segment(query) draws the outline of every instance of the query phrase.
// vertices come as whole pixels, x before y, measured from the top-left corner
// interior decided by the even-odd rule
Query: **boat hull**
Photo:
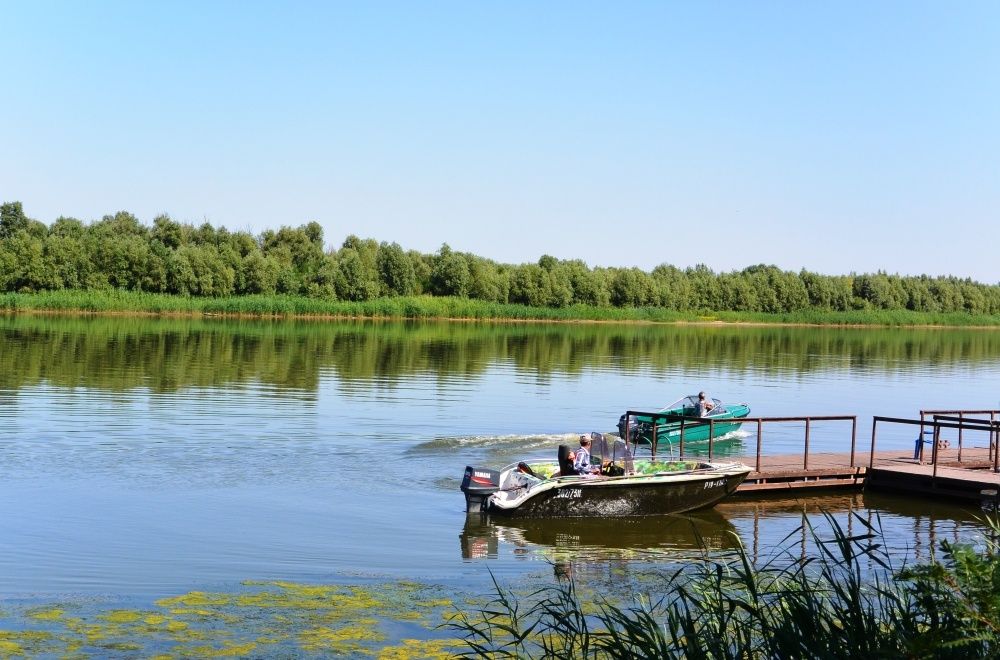
[[[612,517],[657,515],[690,511],[711,506],[734,492],[750,471],[748,467],[733,463],[730,468],[683,474],[649,475],[606,478],[562,477],[535,488],[523,495],[505,500],[495,496],[486,501],[485,510],[492,515],[513,517]]]
[[[710,435],[714,440],[740,429],[742,425],[742,420],[736,419],[734,420],[721,420],[712,424],[685,425],[684,432],[684,443],[708,442]],[[668,441],[675,444],[679,443],[681,436],[680,424],[663,424],[657,426],[657,442],[662,443]],[[649,443],[653,442],[651,429],[644,433],[640,433],[639,440]]]

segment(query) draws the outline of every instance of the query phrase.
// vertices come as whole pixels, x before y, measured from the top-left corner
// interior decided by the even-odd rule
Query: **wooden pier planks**
[[[1000,475],[987,468],[991,465],[988,448],[965,448],[962,452],[962,462],[957,461],[957,449],[941,450],[936,477],[932,465],[918,463],[905,450],[877,451],[869,469],[870,457],[868,452],[857,452],[852,467],[849,453],[810,453],[806,470],[802,455],[761,456],[759,470],[754,470],[737,491],[737,495],[774,495],[817,490],[870,488],[932,497],[939,496],[969,500],[985,500],[996,501],[1000,496]],[[756,456],[739,459],[746,464],[756,467]]]
[[[867,486],[873,489],[930,496],[938,496],[977,501],[997,501],[1000,490],[1000,475],[991,471],[992,463],[989,459],[989,450],[985,448],[963,448],[961,463],[957,461],[957,450],[951,449],[939,453],[939,462],[935,476],[934,465],[920,464],[910,458],[878,462],[869,473]]]
[[[756,493],[760,494],[791,491],[839,488],[860,488],[864,483],[864,477],[868,461],[868,455],[856,455],[853,468],[848,453],[810,453],[806,469],[803,455],[785,455],[761,456],[759,470],[755,469],[738,489],[736,493],[743,494]],[[757,467],[757,457],[748,457],[741,459],[745,464]]]

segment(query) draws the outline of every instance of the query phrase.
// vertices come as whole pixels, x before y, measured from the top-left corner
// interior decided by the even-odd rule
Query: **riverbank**
[[[356,302],[281,295],[258,295],[211,298],[112,290],[108,291],[61,290],[48,292],[0,294],[0,311],[13,313],[116,314],[199,317],[204,316],[265,318],[340,318],[568,322],[710,323],[782,325],[922,327],[1000,327],[1000,316],[959,313],[939,313],[877,310],[837,311],[807,310],[785,313],[678,311],[655,307],[617,308],[577,305],[561,308],[534,307],[516,304],[491,303],[467,298],[424,296],[395,297]]]

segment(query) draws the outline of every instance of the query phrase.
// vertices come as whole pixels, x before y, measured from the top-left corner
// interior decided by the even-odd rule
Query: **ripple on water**
[[[463,557],[464,501],[457,487],[466,464],[504,465],[526,457],[549,457],[582,432],[613,429],[623,410],[657,406],[698,389],[752,405],[754,415],[857,414],[861,432],[873,414],[908,417],[923,407],[998,406],[989,392],[1000,391],[1000,339],[989,333],[673,327],[358,323],[204,322],[160,320],[0,318],[0,588],[5,594],[67,592],[168,593],[268,577],[323,582],[343,573],[452,579],[490,586],[485,564]],[[494,548],[489,569],[502,577],[553,572],[548,560],[580,557],[580,571],[669,561],[673,534],[654,522],[596,537],[583,528],[536,531],[508,523],[487,531],[472,546]],[[773,545],[818,509],[768,515],[719,511],[745,544]],[[900,545],[926,549],[932,533],[968,535],[970,526],[943,514],[932,523],[919,511],[884,511],[873,509],[892,523]],[[804,428],[766,430],[764,454],[801,452]],[[843,451],[843,433],[816,425],[810,430],[812,451]],[[723,444],[752,455],[756,431],[744,426],[745,434]],[[879,441],[912,448],[913,435],[887,433]]]

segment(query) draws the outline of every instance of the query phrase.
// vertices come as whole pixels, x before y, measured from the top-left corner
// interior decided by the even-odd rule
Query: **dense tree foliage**
[[[66,289],[116,289],[208,297],[280,293],[361,302],[381,297],[421,294],[465,297],[491,302],[558,308],[579,304],[601,307],[656,307],[685,312],[714,311],[784,313],[807,309],[840,311],[861,310],[908,310],[924,312],[1000,314],[1000,285],[988,285],[954,277],[904,276],[881,273],[830,276],[804,271],[796,273],[763,264],[728,273],[716,273],[704,265],[681,269],[665,264],[648,272],[635,268],[591,268],[579,260],[562,261],[546,254],[535,263],[511,265],[452,250],[446,243],[435,255],[404,250],[400,245],[348,236],[339,249],[325,249],[322,227],[317,223],[266,231],[258,236],[203,224],[197,227],[159,215],[149,228],[128,212],[120,212],[90,224],[62,216],[49,226],[27,217],[19,201],[0,204],[0,292],[33,292]]]

